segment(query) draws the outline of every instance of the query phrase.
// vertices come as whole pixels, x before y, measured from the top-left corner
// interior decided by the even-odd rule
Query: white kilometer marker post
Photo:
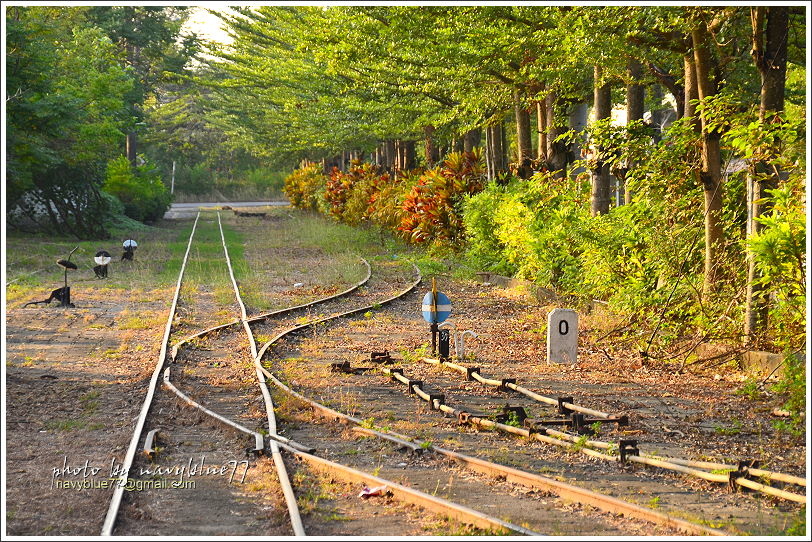
[[[560,363],[577,364],[578,333],[578,313],[571,309],[556,308],[548,314],[547,345],[547,357],[548,363]]]

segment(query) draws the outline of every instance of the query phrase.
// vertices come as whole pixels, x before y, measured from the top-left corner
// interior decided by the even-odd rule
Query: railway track
[[[217,217],[226,271],[234,288],[235,302],[215,309],[223,312],[222,323],[186,335],[168,348],[186,266],[200,215],[195,219],[166,327],[160,356],[123,465],[129,471],[119,477],[120,484],[156,481],[155,467],[189,458],[186,488],[145,487],[129,493],[123,505],[124,485],[114,491],[102,534],[270,534],[274,535],[335,534],[312,508],[300,514],[303,491],[326,495],[343,521],[369,513],[369,507],[359,506],[357,495],[326,490],[331,479],[385,489],[369,499],[412,503],[486,532],[533,534],[726,534],[718,530],[516,468],[507,467],[440,446],[434,441],[399,434],[364,418],[340,412],[361,410],[348,393],[344,402],[329,396],[313,398],[298,393],[270,370],[287,359],[272,353],[281,344],[296,349],[290,338],[315,339],[338,323],[367,318],[387,303],[396,304],[419,284],[420,278],[405,278],[396,266],[376,262],[376,274],[365,261],[365,277],[350,288],[328,298],[268,313],[248,313],[232,270],[219,213]],[[257,490],[272,495],[248,500],[239,490],[249,472],[265,472],[272,481]],[[184,332],[195,328],[193,321],[210,321],[214,307],[208,307],[208,313],[197,319],[191,309],[184,311]],[[348,367],[341,363],[306,369],[333,378]],[[427,395],[430,407],[417,415],[427,419],[443,411],[437,396]],[[374,518],[379,525],[402,520],[409,514],[403,510]],[[422,388],[409,386],[409,396],[421,396]],[[209,469],[206,476],[190,472],[192,468]],[[474,441],[482,436],[469,432],[464,438]],[[388,386],[372,383],[378,394]],[[285,414],[280,424],[276,419],[278,410]],[[255,337],[271,337],[260,345]],[[360,378],[371,371],[356,371]],[[391,389],[384,395],[399,397]]]
[[[283,534],[305,534],[295,497],[280,450],[301,454],[320,468],[336,469],[335,464],[303,452],[310,449],[277,435],[273,405],[263,380],[259,382],[268,429],[255,428],[259,417],[256,397],[250,397],[248,371],[239,358],[255,359],[257,352],[250,323],[289,312],[308,310],[310,304],[272,313],[249,319],[239,294],[227,253],[228,272],[235,288],[239,319],[211,327],[180,340],[170,349],[168,344],[183,281],[183,275],[199,219],[198,215],[190,237],[166,328],[161,354],[124,463],[119,468],[122,472],[107,515],[102,534]],[[258,456],[266,454],[273,458],[280,490],[285,496],[287,511],[264,525],[256,520],[256,511],[235,497],[232,485],[236,479],[243,481],[251,465],[250,454]],[[389,487],[397,492],[400,499],[416,503],[430,502],[448,516],[479,527],[532,534],[529,530],[390,482]],[[160,456],[170,465],[182,464],[186,475],[186,482],[168,492],[158,466],[153,460]],[[375,483],[387,481],[350,469],[342,469],[343,475]],[[240,322],[248,338],[247,345],[234,342]],[[206,422],[207,418],[233,430],[230,435]],[[181,399],[181,404],[170,394],[156,392],[162,374],[163,388]],[[137,488],[126,503],[122,504],[125,488]],[[246,451],[246,459],[236,460],[234,450]],[[279,517],[287,517],[291,525],[282,527]],[[194,399],[195,395],[205,398],[206,407]],[[358,290],[368,277],[350,290]],[[189,456],[188,465],[178,461]],[[185,318],[194,318],[187,310]],[[179,482],[185,482],[181,471]],[[183,518],[170,521],[166,518]]]

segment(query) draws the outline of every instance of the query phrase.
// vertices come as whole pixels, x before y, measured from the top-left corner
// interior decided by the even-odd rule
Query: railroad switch
[[[476,381],[472,374],[479,374],[481,368],[477,367],[466,367],[466,377],[468,381]]]
[[[564,403],[568,403],[573,404],[574,398],[571,396],[567,397],[557,397],[558,407],[558,412],[563,415],[567,415],[573,411],[569,408],[564,405]]]
[[[633,439],[619,439],[619,452],[621,465],[626,463],[626,458],[630,456],[639,456],[639,450],[637,447],[637,440]]]

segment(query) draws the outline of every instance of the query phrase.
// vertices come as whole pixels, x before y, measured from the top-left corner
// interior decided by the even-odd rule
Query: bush
[[[434,169],[425,171],[404,198],[401,206],[403,213],[399,229],[407,240],[414,243],[450,244],[457,245],[461,243],[464,230],[460,207],[465,195],[475,193],[482,190],[484,182],[483,173],[484,169],[481,151],[477,150],[473,152],[453,153],[449,154],[441,166]]]
[[[202,194],[208,194],[215,187],[215,178],[213,172],[204,164],[197,164],[193,166],[182,165],[176,169],[175,184],[175,190],[182,193],[199,195]]]
[[[284,181],[284,191],[293,206],[297,208],[308,210],[319,210],[320,204],[328,178],[322,172],[321,166],[317,164],[311,164],[296,170],[286,177]]]
[[[794,174],[783,187],[767,191],[773,206],[770,213],[757,219],[763,226],[762,231],[751,236],[747,246],[753,253],[755,264],[761,275],[758,281],[775,293],[769,316],[777,345],[782,348],[801,348],[805,342],[806,310],[806,240],[805,187],[804,179]]]
[[[148,162],[133,168],[126,157],[122,156],[108,162],[107,175],[103,190],[119,199],[123,205],[126,216],[142,222],[152,222],[161,218],[170,205],[171,197],[167,188],[163,183],[156,167]]]

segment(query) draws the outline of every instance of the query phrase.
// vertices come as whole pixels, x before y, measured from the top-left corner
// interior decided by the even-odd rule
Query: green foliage
[[[799,359],[794,353],[786,352],[784,362],[784,376],[779,382],[772,386],[771,391],[780,395],[784,400],[783,408],[791,413],[789,420],[779,420],[773,423],[777,429],[786,431],[796,436],[804,435],[805,429],[806,407],[806,367],[803,359]]]
[[[757,220],[763,225],[763,229],[749,238],[747,244],[755,259],[756,267],[762,272],[758,282],[768,287],[775,293],[769,314],[776,331],[776,342],[783,347],[800,347],[804,344],[806,320],[806,217],[805,182],[799,173],[794,173],[782,187],[770,190],[768,199],[772,204],[772,211]]]
[[[320,196],[323,192],[328,178],[323,174],[320,166],[316,164],[311,164],[294,171],[284,179],[284,192],[294,207],[307,210],[317,210],[319,207]]]
[[[153,222],[161,218],[170,205],[171,197],[168,190],[161,180],[160,176],[154,166],[147,162],[140,166],[132,167],[130,163],[125,157],[121,156],[108,163],[107,176],[103,187],[106,192],[115,196],[122,202],[126,216],[142,222]]]

